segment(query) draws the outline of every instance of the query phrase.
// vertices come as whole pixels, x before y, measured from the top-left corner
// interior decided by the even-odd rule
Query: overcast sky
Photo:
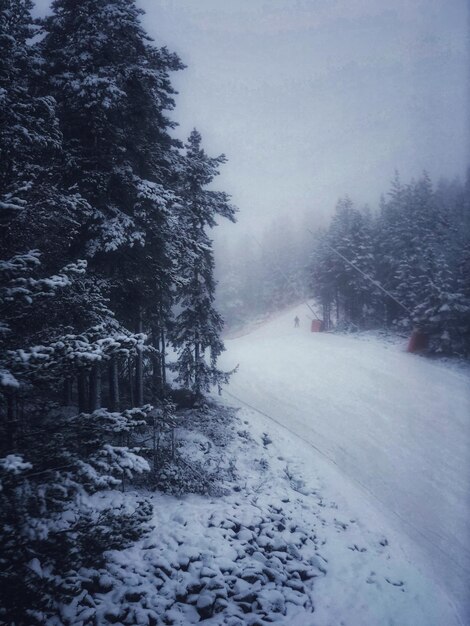
[[[213,155],[224,152],[229,160],[217,185],[230,193],[240,209],[239,229],[271,220],[272,215],[310,211],[321,216],[331,213],[338,197],[348,194],[359,203],[377,204],[380,192],[386,191],[396,168],[405,181],[427,169],[433,177],[463,175],[469,162],[468,0],[138,0],[146,12],[143,23],[158,45],[165,45],[179,54],[188,69],[174,74],[174,84],[179,92],[173,118],[181,124],[176,133],[185,138],[194,126],[202,133],[206,150]]]

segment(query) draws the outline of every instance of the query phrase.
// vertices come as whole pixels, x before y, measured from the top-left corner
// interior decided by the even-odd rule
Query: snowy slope
[[[420,572],[440,584],[459,618],[436,618],[435,624],[470,623],[468,583],[470,579],[470,387],[467,372],[405,353],[405,346],[379,340],[309,332],[308,308],[301,306],[282,315],[242,337],[226,340],[225,367],[241,364],[228,389],[232,401],[247,403],[280,423],[293,434],[304,471],[312,471],[322,478],[329,497],[346,502],[371,527],[393,533],[403,553],[403,563],[409,562]],[[430,581],[428,590],[421,588],[430,603],[439,602]],[[297,313],[301,319],[300,329],[294,328],[293,319]]]
[[[186,489],[174,495],[145,491],[96,493],[92,498],[94,507],[123,505],[130,514],[143,495],[152,499],[155,513],[147,537],[126,549],[108,552],[106,566],[97,573],[95,568],[79,571],[85,589],[61,609],[60,620],[47,621],[47,626],[86,626],[92,617],[96,624],[118,623],[133,626],[186,626],[203,622],[208,626],[445,626],[456,625],[455,612],[443,593],[408,560],[401,547],[400,536],[385,525],[363,495],[352,490],[352,505],[341,494],[341,479],[320,470],[310,447],[263,415],[245,407],[235,412],[219,404],[178,416],[177,456],[191,461],[207,478],[218,476],[206,495],[189,494]]]

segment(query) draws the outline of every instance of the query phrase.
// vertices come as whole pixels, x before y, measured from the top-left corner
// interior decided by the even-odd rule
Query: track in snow
[[[393,524],[413,542],[422,564],[445,589],[456,605],[463,623],[470,624],[469,588],[470,574],[470,390],[468,374],[444,364],[405,353],[403,345],[387,344],[380,340],[309,332],[308,308],[298,307],[246,335],[226,341],[224,367],[240,366],[229,387],[230,393],[279,422],[315,448],[353,482],[361,486]],[[301,328],[294,328],[293,318],[297,313],[301,319]]]

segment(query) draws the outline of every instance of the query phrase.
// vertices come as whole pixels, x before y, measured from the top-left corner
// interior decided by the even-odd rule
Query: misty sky
[[[240,229],[270,221],[273,215],[310,211],[320,217],[331,213],[338,197],[348,194],[359,204],[367,202],[375,206],[382,191],[386,191],[396,168],[405,181],[427,169],[433,177],[463,175],[468,164],[468,19],[467,0],[205,0],[139,0],[145,10],[144,25],[159,46],[164,44],[179,54],[188,69],[175,74],[172,81],[179,92],[173,118],[181,124],[176,133],[184,139],[195,126],[202,134],[206,149],[212,156],[224,152],[229,159],[217,186],[231,193],[240,210]],[[37,3],[43,13],[47,1]]]

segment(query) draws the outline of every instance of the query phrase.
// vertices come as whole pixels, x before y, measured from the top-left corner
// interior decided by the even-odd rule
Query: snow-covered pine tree
[[[427,271],[431,258],[435,257],[438,250],[444,247],[445,229],[435,201],[432,184],[428,175],[425,172],[421,178],[402,186],[397,173],[393,181],[387,201],[383,202],[380,215],[376,227],[376,241],[378,276],[379,282],[399,300],[406,308],[401,307],[390,298],[386,300],[386,318],[409,327],[412,321],[407,309],[411,311],[423,301],[423,284],[421,278]]]
[[[48,86],[57,101],[67,160],[64,175],[67,182],[76,186],[93,208],[93,214],[77,243],[77,249],[88,255],[95,272],[110,281],[112,306],[121,321],[133,331],[142,332],[143,328],[151,332],[156,350],[154,364],[158,379],[163,379],[162,364],[164,349],[163,332],[171,312],[172,286],[175,280],[175,262],[182,248],[178,241],[179,233],[175,226],[175,197],[171,190],[179,164],[178,144],[168,133],[174,125],[166,115],[175,106],[169,72],[183,68],[178,56],[152,44],[140,23],[141,10],[128,0],[86,0],[78,4],[72,0],[56,0],[53,4],[53,14],[44,21],[44,39],[39,44],[50,67]],[[135,379],[128,389],[134,403],[141,404],[143,400],[143,355],[138,353],[136,360],[128,364],[130,378]]]
[[[112,506],[99,512],[88,498],[93,491],[119,484],[120,478],[149,469],[145,460],[125,444],[131,431],[143,425],[149,407],[117,413],[99,409],[99,388],[90,373],[101,363],[132,358],[142,351],[144,337],[125,331],[109,308],[100,277],[85,274],[86,262],[77,258],[77,250],[83,249],[96,212],[79,192],[79,186],[60,174],[71,172],[70,152],[64,153],[54,100],[44,87],[47,64],[41,57],[41,45],[30,45],[29,39],[33,33],[29,1],[5,1],[0,5],[1,85],[0,151],[2,158],[0,198],[3,224],[1,249],[10,256],[0,262],[0,518],[1,533],[0,568],[0,622],[20,624],[44,624],[50,615],[58,616],[58,603],[66,597],[87,596],[78,569],[87,564],[96,575],[104,550],[126,544],[142,532],[142,524],[150,515],[149,503],[143,503],[133,516]],[[63,407],[78,400],[79,408],[92,415]],[[93,542],[88,540],[92,526],[96,531]],[[78,378],[77,393],[72,387]]]
[[[63,187],[59,179],[62,154],[61,138],[54,99],[48,94],[38,94],[37,84],[44,78],[44,64],[38,51],[29,41],[35,32],[30,11],[32,4],[27,0],[9,0],[2,3],[0,10],[0,43],[2,47],[0,79],[1,83],[0,148],[2,163],[0,170],[0,194],[4,201],[1,212],[2,225],[0,246],[4,255],[17,259],[13,264],[33,270],[40,258],[42,270],[65,280],[62,267],[73,259],[69,253],[70,246],[81,225],[90,215],[90,207],[80,195]],[[34,342],[40,343],[39,333],[43,322],[54,317],[54,308],[42,317],[39,309],[26,323],[25,312],[14,312],[10,321],[9,337],[35,337]],[[34,281],[36,292],[39,285],[46,286],[46,282],[33,278],[17,278],[21,282]]]
[[[380,211],[375,219],[357,212],[349,201],[340,202],[327,232],[319,234],[313,257],[312,277],[314,293],[327,308],[329,302],[335,301],[340,314],[344,313],[346,319],[354,319],[359,311],[356,303],[361,302],[373,313],[371,321],[388,326],[393,322],[407,328],[416,326],[430,335],[430,349],[435,352],[464,354],[468,352],[469,334],[468,257],[467,198],[466,187],[454,180],[451,184],[442,180],[436,192],[428,175],[424,173],[420,178],[404,185],[396,174],[387,197],[381,200]],[[330,248],[336,249],[390,293],[392,297],[386,296],[344,263]],[[366,320],[363,316],[358,325],[363,326]]]
[[[455,181],[450,185],[442,181],[434,193],[429,178],[425,177],[418,183],[414,198],[418,197],[417,205],[425,215],[427,220],[421,214],[421,225],[419,230],[422,234],[419,257],[416,264],[420,271],[411,290],[415,295],[416,301],[413,311],[413,323],[430,335],[430,349],[434,352],[449,354],[465,354],[467,350],[470,325],[470,302],[468,298],[468,267],[465,271],[466,259],[466,248],[470,239],[470,234],[467,227],[468,219],[465,208],[465,189]],[[423,196],[427,201],[422,202]]]
[[[198,395],[208,391],[211,385],[220,385],[227,382],[229,374],[217,369],[217,360],[224,347],[220,336],[223,325],[222,319],[214,307],[215,288],[214,273],[214,259],[212,242],[208,235],[208,230],[216,225],[216,220],[218,216],[234,221],[236,209],[232,206],[226,193],[206,188],[219,173],[219,168],[226,160],[224,155],[213,158],[208,156],[201,147],[201,135],[195,129],[190,134],[186,147],[185,161],[180,181],[180,194],[182,205],[181,224],[186,240],[186,253],[182,261],[180,272],[184,282],[178,291],[180,311],[176,318],[172,332],[172,342],[179,354],[175,367],[178,374],[178,381],[190,388]]]
[[[324,230],[320,230],[315,233],[313,241],[312,251],[309,259],[309,263],[311,274],[310,290],[313,297],[317,299],[322,308],[322,317],[326,330],[330,329],[332,308],[335,296],[335,286],[330,277],[330,269],[334,262],[333,257],[334,253],[327,245],[327,235]]]
[[[40,248],[48,251],[47,258],[42,258],[43,265],[51,272],[58,271],[63,264],[73,258],[68,255],[68,247],[81,226],[90,216],[90,208],[75,190],[71,191],[59,184],[62,152],[61,138],[54,100],[48,92],[40,94],[37,87],[44,77],[44,64],[36,47],[29,42],[35,31],[30,11],[32,4],[29,0],[5,0],[0,7],[0,217],[3,226],[1,236],[2,254],[11,256],[18,252]]]
[[[348,319],[361,328],[367,328],[375,322],[375,313],[380,296],[373,284],[375,277],[375,262],[373,251],[372,222],[370,212],[367,207],[361,212],[354,209],[351,216],[350,235],[352,243],[350,253],[352,257],[346,257],[353,263],[354,268],[349,267],[348,290],[349,294],[347,308]]]
[[[420,303],[416,305],[413,311],[413,323],[430,337],[430,350],[437,353],[446,354],[465,354],[465,342],[468,337],[470,310],[470,303],[467,299],[458,277],[450,271],[447,261],[443,253],[439,253],[436,257],[428,259],[427,271],[420,276]]]
[[[470,236],[469,242],[462,247],[460,260],[457,266],[456,275],[457,291],[460,295],[460,303],[461,307],[459,312],[459,316],[461,321],[459,336],[458,338],[459,342],[458,352],[468,357],[470,354]]]
[[[30,12],[32,5],[31,0],[4,0],[0,6],[0,215],[3,220],[10,219],[15,214],[23,210],[32,185],[47,174],[41,162],[60,145],[60,135],[54,110],[54,101],[50,96],[35,96],[32,87],[32,81],[40,66],[40,60],[27,41],[34,35],[33,21]]]
[[[391,293],[396,293],[397,281],[403,280],[397,274],[399,260],[407,262],[409,245],[407,244],[412,226],[410,217],[407,207],[406,188],[401,182],[398,172],[395,172],[389,192],[381,198],[380,207],[375,223],[374,234],[374,247],[376,263],[376,277],[380,284]],[[404,310],[392,298],[383,298],[383,325],[388,326],[394,321],[403,317]]]
[[[58,615],[60,603],[80,595],[87,607],[85,581],[78,571],[88,566],[90,575],[96,575],[106,550],[126,545],[141,534],[151,513],[149,502],[142,502],[133,516],[112,506],[98,509],[89,498],[95,491],[119,485],[122,479],[149,469],[147,462],[134,450],[124,444],[131,432],[145,424],[149,407],[113,414],[103,409],[88,415],[63,409],[60,382],[73,377],[77,371],[115,351],[124,349],[123,341],[103,342],[100,331],[72,335],[66,331],[81,311],[77,309],[77,286],[83,279],[86,269],[85,261],[68,264],[57,275],[41,276],[40,253],[34,250],[0,261],[0,544],[0,619],[3,623],[41,625],[50,617]],[[85,314],[89,309],[90,298],[85,298]],[[128,348],[132,349],[132,338],[128,337]],[[102,303],[96,303],[103,316]],[[60,324],[57,316],[60,311],[63,316]],[[93,541],[89,539],[93,527]]]
[[[362,275],[366,273],[373,281],[375,272],[374,263],[371,218],[367,212],[362,213],[356,210],[348,197],[338,202],[335,214],[327,232],[319,235],[313,259],[313,291],[320,297],[326,318],[328,321],[333,305],[337,323],[351,324],[355,327],[363,327],[370,323],[377,297],[372,282]]]

